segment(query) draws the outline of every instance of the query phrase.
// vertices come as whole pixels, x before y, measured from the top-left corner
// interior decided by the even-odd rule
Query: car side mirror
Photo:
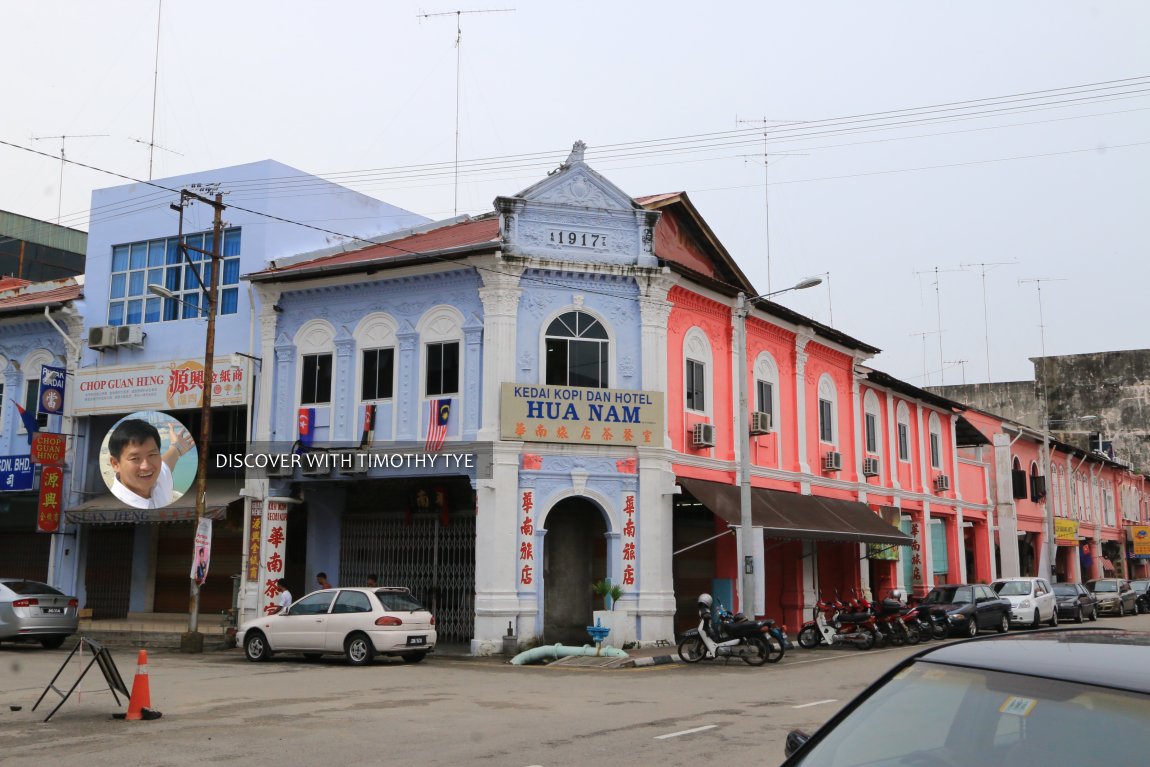
[[[785,746],[785,756],[789,758],[791,756],[805,745],[809,740],[811,736],[807,733],[801,730],[796,729],[790,731],[786,737]]]

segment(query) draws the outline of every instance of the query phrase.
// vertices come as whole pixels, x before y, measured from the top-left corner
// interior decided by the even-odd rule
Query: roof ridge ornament
[[[565,162],[561,165],[560,170],[565,169],[576,163],[584,163],[584,154],[587,146],[585,142],[581,140],[577,140],[573,145],[570,155]]]

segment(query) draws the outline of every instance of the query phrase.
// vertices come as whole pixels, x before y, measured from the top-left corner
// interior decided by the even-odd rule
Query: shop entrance
[[[546,533],[543,559],[544,581],[544,642],[581,645],[590,641],[586,628],[590,624],[594,608],[591,589],[592,583],[606,576],[606,526],[603,514],[596,505],[581,497],[562,500],[552,508],[545,520]]]
[[[135,526],[90,526],[85,531],[87,546],[85,577],[86,590],[85,607],[92,609],[92,619],[126,619],[129,610],[132,569],[133,542],[135,531]]]

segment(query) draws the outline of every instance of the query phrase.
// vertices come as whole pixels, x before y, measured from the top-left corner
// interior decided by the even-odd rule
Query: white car
[[[1049,582],[1042,578],[1031,577],[1002,578],[993,582],[990,587],[1001,597],[1008,600],[1011,604],[1010,624],[1024,624],[1032,628],[1038,628],[1042,622],[1048,622],[1050,626],[1058,626],[1057,599]]]
[[[351,665],[369,664],[377,654],[399,656],[407,663],[418,663],[434,650],[437,640],[434,617],[412,595],[408,589],[392,587],[335,588],[316,591],[296,601],[284,612],[247,621],[239,630],[246,657],[252,661],[263,661],[280,652],[302,653],[306,659],[325,654],[343,654]]]

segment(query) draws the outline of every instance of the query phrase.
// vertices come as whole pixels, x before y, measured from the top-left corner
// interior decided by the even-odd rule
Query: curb
[[[682,662],[680,658],[676,655],[662,655],[658,656],[640,657],[634,658],[632,662],[621,667],[641,667],[661,665]]]

